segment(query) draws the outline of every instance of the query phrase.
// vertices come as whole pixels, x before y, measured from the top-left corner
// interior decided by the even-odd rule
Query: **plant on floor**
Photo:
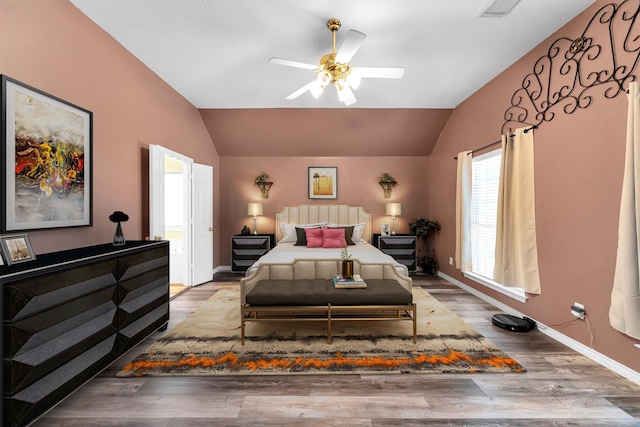
[[[438,234],[441,229],[441,225],[436,221],[421,217],[413,220],[409,224],[409,234],[417,236],[417,239],[424,243],[418,247],[418,263],[425,274],[436,275],[438,270],[438,266],[436,257],[435,250],[431,248],[431,240],[434,234]]]

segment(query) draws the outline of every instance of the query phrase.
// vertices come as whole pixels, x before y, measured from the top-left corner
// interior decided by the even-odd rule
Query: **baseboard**
[[[213,273],[215,276],[215,273],[220,272],[227,271],[231,271],[231,266],[229,265],[227,266],[219,266],[214,268]]]
[[[633,382],[640,385],[640,373],[633,370],[581,343],[533,319],[537,324],[537,329],[542,333],[565,345],[608,369]],[[519,312],[511,307],[477,290],[442,272],[438,272],[438,276],[443,278],[506,313],[521,317],[525,315]]]

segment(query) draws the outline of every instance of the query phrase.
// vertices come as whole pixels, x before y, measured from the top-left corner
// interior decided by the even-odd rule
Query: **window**
[[[491,152],[474,158],[472,165],[471,227],[471,256],[472,272],[489,279],[493,278],[493,271],[495,260],[495,248],[497,212],[501,150],[495,150]]]
[[[503,286],[493,280],[493,271],[495,263],[495,251],[497,212],[501,155],[501,150],[496,150],[473,158],[472,169],[471,222],[471,272],[464,272],[465,276],[492,289],[523,302],[527,300],[526,293],[522,289]]]

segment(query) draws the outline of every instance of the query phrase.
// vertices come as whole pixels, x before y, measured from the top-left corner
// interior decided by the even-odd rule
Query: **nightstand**
[[[384,253],[390,255],[398,262],[405,265],[410,273],[415,273],[417,269],[417,238],[415,235],[399,234],[387,236],[383,236],[379,234],[373,234],[373,242],[372,244]]]
[[[245,272],[255,261],[268,252],[275,246],[275,234],[251,234],[249,235],[235,235],[231,237],[231,272]]]

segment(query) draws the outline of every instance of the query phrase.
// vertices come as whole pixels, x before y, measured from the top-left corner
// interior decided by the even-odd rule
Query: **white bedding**
[[[286,243],[280,242],[277,246],[254,263],[246,272],[247,277],[251,275],[260,263],[287,263],[297,259],[340,259],[340,248],[308,248],[305,246],[295,246],[294,243]],[[394,258],[385,254],[370,244],[365,242],[359,242],[354,245],[348,245],[348,253],[352,254],[351,259],[356,259],[363,263],[388,263],[394,265],[399,274],[409,277],[409,273],[406,266],[397,262]]]

